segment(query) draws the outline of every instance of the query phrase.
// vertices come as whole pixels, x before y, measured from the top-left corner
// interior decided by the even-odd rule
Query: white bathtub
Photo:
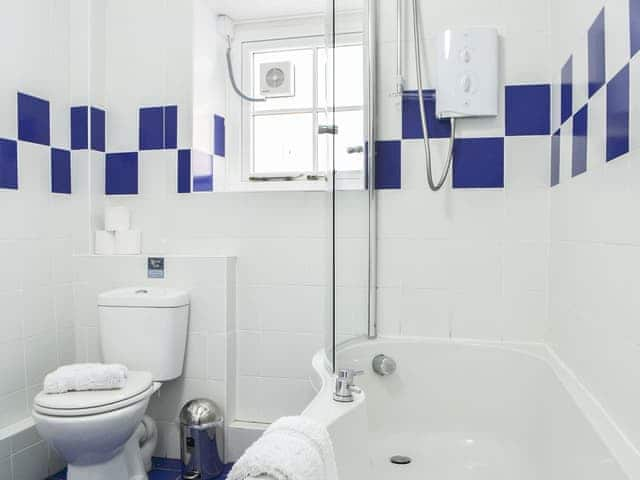
[[[489,479],[495,480],[612,480],[640,478],[639,455],[596,402],[546,346],[535,344],[517,344],[384,338],[374,341],[359,341],[342,347],[337,353],[337,366],[365,369],[366,375],[356,378],[363,391],[352,404],[342,405],[331,401],[333,382],[324,353],[320,352],[314,359],[320,392],[303,414],[326,423],[333,438],[341,480],[397,479],[402,480],[434,479],[443,480]],[[397,360],[398,371],[390,377],[377,376],[371,369],[371,359],[381,352]],[[404,455],[413,458],[410,465],[392,465],[388,459],[393,455]]]

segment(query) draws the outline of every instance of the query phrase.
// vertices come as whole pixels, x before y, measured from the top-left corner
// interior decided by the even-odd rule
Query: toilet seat
[[[115,411],[144,400],[152,394],[154,390],[152,375],[148,372],[129,371],[126,385],[123,389],[94,391],[77,391],[60,394],[47,394],[41,391],[34,399],[33,410],[43,415],[66,417],[86,416]]]

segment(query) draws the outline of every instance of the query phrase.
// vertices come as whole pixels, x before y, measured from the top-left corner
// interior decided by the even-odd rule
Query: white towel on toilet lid
[[[124,365],[112,364],[84,363],[86,364],[73,364],[60,367],[46,376],[44,382],[44,392],[48,394],[59,394],[71,391],[85,391],[100,390],[121,389],[126,386],[128,374],[128,369]]]
[[[283,417],[272,424],[259,439],[255,442],[235,464],[226,480],[243,480],[257,478],[265,478],[271,480],[337,480],[337,471],[332,443],[329,434],[324,426],[316,421],[303,417]]]

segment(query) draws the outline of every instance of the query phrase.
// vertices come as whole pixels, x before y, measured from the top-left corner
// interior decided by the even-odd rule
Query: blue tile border
[[[490,138],[464,138],[455,140],[453,167],[453,188],[504,188],[504,137],[492,137]]]
[[[70,109],[70,145],[72,150],[78,150],[87,149],[89,144],[89,110],[87,106],[72,106]]]
[[[125,152],[121,153],[107,153],[105,160],[105,195],[133,195],[138,194],[139,189],[138,184],[139,171],[138,158],[138,152]]]
[[[0,138],[0,189],[5,189],[18,190],[18,160],[17,141],[9,139]]]
[[[570,56],[562,68],[561,73],[561,123],[563,123],[570,118],[573,112],[573,56]]]
[[[51,193],[67,194],[71,194],[71,151],[55,148],[51,148]]]
[[[18,123],[18,139],[24,141],[49,146],[50,144],[50,104],[47,100],[33,96],[24,93],[18,92],[17,97]]]
[[[178,107],[175,105],[164,107],[164,149],[177,149],[178,116]]]
[[[221,116],[216,114],[214,117],[214,147],[213,151],[216,156],[225,157],[226,153],[226,133],[225,118]]]
[[[139,150],[159,150],[164,148],[164,107],[144,107],[139,109]]]
[[[629,148],[630,83],[629,73],[629,66],[627,63],[611,80],[607,85],[606,92],[606,98],[607,102],[606,109],[606,160],[610,161],[628,152]]]
[[[574,116],[573,121],[572,163],[572,178],[587,171],[587,152],[588,118],[588,104],[582,107]]]
[[[106,111],[97,107],[91,107],[91,149],[101,152],[106,152]]]
[[[177,193],[191,193],[191,150],[186,149],[178,150],[177,161]]]
[[[404,92],[402,99],[402,139],[419,139],[423,138],[419,99],[417,94],[417,90]],[[451,134],[451,127],[449,119],[440,120],[436,118],[436,101],[435,90],[423,90],[425,112],[427,120],[427,127],[429,131],[429,138],[449,138]]]
[[[375,189],[401,189],[401,141],[397,141],[380,141],[376,142],[375,175]]]
[[[550,109],[551,89],[549,84],[528,84],[526,85],[514,85],[505,87],[505,136],[546,135],[550,134]]]

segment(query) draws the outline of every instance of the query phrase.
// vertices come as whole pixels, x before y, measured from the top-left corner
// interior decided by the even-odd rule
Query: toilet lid
[[[48,394],[41,392],[34,398],[34,406],[42,407],[48,410],[59,410],[63,411],[76,410],[82,410],[103,407],[113,404],[119,404],[125,401],[133,398],[150,389],[152,385],[152,376],[149,372],[129,371],[126,386],[121,389],[93,391],[86,391],[70,392],[59,394]]]

